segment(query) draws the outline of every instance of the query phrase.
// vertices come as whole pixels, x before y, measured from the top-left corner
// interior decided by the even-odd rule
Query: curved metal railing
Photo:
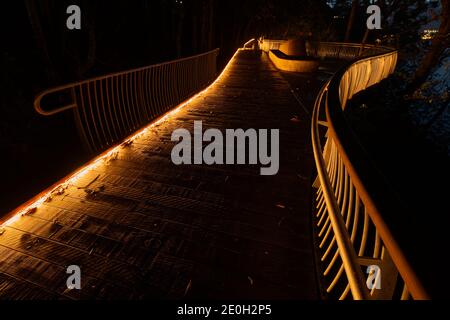
[[[357,57],[364,57],[369,56],[383,52],[387,52],[391,51],[391,48],[381,46],[377,46],[369,44],[348,43],[328,42],[316,42],[306,41],[306,54],[309,56],[323,58],[345,60],[353,60]],[[268,52],[272,50],[278,50],[282,44],[286,42],[286,40],[262,39],[260,44],[261,50]]]
[[[96,152],[104,150],[127,137],[131,134],[210,84],[216,78],[216,59],[218,55],[219,48],[209,52],[190,57],[168,62],[102,76],[49,89],[39,94],[34,101],[35,110],[42,115],[51,116],[69,110],[73,110],[76,123],[80,134],[88,149],[92,152]],[[44,109],[42,105],[45,100],[55,100],[58,105],[65,104],[64,106],[51,110]]]
[[[377,54],[351,62],[334,75],[323,87],[315,103],[312,120],[312,142],[318,177],[314,185],[317,189],[316,197],[315,230],[322,276],[322,281],[327,296],[334,298],[344,299],[352,297],[356,299],[429,299],[427,294],[383,219],[379,209],[361,178],[355,164],[368,163],[367,158],[356,158],[358,143],[345,121],[343,111],[348,101],[355,94],[381,81],[394,72],[397,60],[397,52],[393,50],[388,51],[382,47]],[[320,126],[326,127],[324,148],[321,143]],[[319,116],[325,114],[326,120],[320,120]],[[331,52],[336,49],[327,48],[325,52]],[[354,59],[359,56],[354,49]],[[372,53],[376,50],[373,46]]]
[[[271,50],[279,50],[280,46],[287,40],[281,40],[265,39],[261,39],[260,42],[260,46],[261,50],[265,52],[269,52]]]
[[[365,57],[383,53],[389,52],[393,49],[387,47],[379,46],[368,44],[348,43],[326,42],[306,42],[306,48],[307,54],[311,56],[323,58],[329,58],[343,60],[353,60],[357,57]]]

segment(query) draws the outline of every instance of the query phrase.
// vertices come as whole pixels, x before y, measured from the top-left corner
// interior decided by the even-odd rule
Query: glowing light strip
[[[26,203],[20,206],[10,213],[11,218],[0,224],[0,227],[6,227],[18,221],[23,216],[28,214],[29,212],[37,210],[41,205],[51,198],[54,194],[66,189],[70,185],[74,183],[85,175],[90,171],[96,168],[118,154],[123,147],[130,144],[136,139],[144,135],[153,127],[158,125],[167,120],[172,116],[180,111],[184,107],[199,97],[207,93],[226,73],[241,48],[239,48],[234,54],[220,74],[208,87],[193,96],[159,118],[155,120],[145,127],[126,139],[118,145],[109,149],[93,160],[89,162],[67,178],[60,182],[55,186],[50,188],[50,191],[45,191],[40,195],[37,196],[38,198],[30,204]]]

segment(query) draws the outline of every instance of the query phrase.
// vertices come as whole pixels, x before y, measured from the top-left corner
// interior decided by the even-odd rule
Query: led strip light
[[[7,215],[6,221],[0,224],[0,227],[4,227],[9,226],[18,221],[21,217],[37,210],[42,204],[51,199],[54,194],[66,189],[69,185],[73,184],[92,170],[94,170],[119,153],[121,149],[130,144],[136,139],[148,133],[149,130],[155,126],[159,125],[173,116],[192,101],[205,94],[223,77],[224,77],[239,51],[243,50],[240,47],[234,54],[220,74],[208,87],[193,96],[162,116],[158,118],[142,129],[138,131],[131,136],[127,138],[121,143],[107,150],[79,169],[76,172],[61,180],[54,185],[44,191],[31,200],[22,205]]]

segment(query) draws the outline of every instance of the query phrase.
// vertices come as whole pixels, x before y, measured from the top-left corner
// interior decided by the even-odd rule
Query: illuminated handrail
[[[322,282],[327,296],[342,299],[349,298],[349,292],[354,299],[416,299],[430,299],[383,219],[379,210],[356,168],[354,163],[365,163],[369,162],[350,129],[345,121],[343,111],[348,101],[355,94],[381,81],[394,72],[397,60],[397,51],[391,50],[386,53],[386,48],[382,47],[377,54],[364,58],[359,58],[355,50],[354,61],[348,64],[333,76],[331,80],[324,85],[315,103],[312,120],[312,142],[318,177],[314,185],[317,189],[316,199],[315,230],[322,273]],[[372,269],[379,278],[370,279],[375,286],[369,289],[363,274],[367,266],[376,266]],[[320,124],[327,127],[325,144],[323,149],[319,129]],[[319,121],[319,115],[324,112],[326,116],[326,121]],[[363,158],[354,159],[357,153]],[[380,289],[375,285],[380,279]]]
[[[266,39],[262,39],[260,46],[261,50],[265,52],[269,52],[271,50],[278,50],[283,43],[287,41],[285,40],[280,40]]]
[[[51,116],[72,109],[79,133],[88,148],[92,153],[107,149],[131,134],[210,84],[217,77],[216,60],[220,49],[216,49],[209,52],[186,58],[106,75],[49,89],[41,93],[35,98],[34,107],[37,112],[45,116]],[[47,99],[56,98],[61,100],[64,94],[68,95],[69,103],[52,110],[43,109],[42,103]]]
[[[253,38],[248,41],[243,45],[242,49],[246,50],[250,49],[255,50],[255,49],[259,49],[259,45],[258,40],[257,40]]]
[[[307,54],[311,56],[323,58],[332,58],[342,60],[353,60],[357,57],[364,57],[371,56],[375,54],[386,53],[391,51],[391,48],[386,47],[382,46],[378,46],[369,44],[347,43],[325,42],[306,42],[306,48]]]
[[[306,54],[309,56],[314,57],[345,60],[353,60],[358,56],[362,57],[369,56],[383,52],[388,52],[392,50],[387,47],[368,44],[349,43],[327,42],[318,42],[306,41]],[[268,52],[271,50],[279,50],[280,46],[288,40],[284,40],[262,39],[261,50]]]

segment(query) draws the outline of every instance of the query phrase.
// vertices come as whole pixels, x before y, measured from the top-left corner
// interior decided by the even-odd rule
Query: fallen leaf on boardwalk
[[[276,207],[283,209],[287,208],[285,206],[281,204],[277,204]]]
[[[65,189],[62,187],[59,188],[53,192],[53,193],[57,195],[61,195],[65,193]]]
[[[90,189],[86,189],[83,191],[89,195],[94,195],[96,192],[94,190]]]
[[[251,286],[255,285],[254,284],[254,280],[249,276],[247,277],[249,281]]]
[[[186,296],[190,290],[192,286],[192,280],[190,280],[185,290],[184,296]]]
[[[122,144],[123,149],[124,148],[129,146],[133,144],[133,141],[129,140],[131,141],[127,141]]]
[[[101,192],[103,192],[106,188],[106,186],[104,185],[102,185],[98,187],[93,190],[94,189],[89,189],[89,188],[84,190],[85,192],[86,193],[91,196],[94,196]]]
[[[113,161],[118,159],[119,153],[118,151],[115,152],[111,154],[111,155],[107,160],[107,162]]]
[[[30,215],[34,214],[37,210],[37,208],[35,207],[29,209],[27,209],[29,210],[22,215]]]

